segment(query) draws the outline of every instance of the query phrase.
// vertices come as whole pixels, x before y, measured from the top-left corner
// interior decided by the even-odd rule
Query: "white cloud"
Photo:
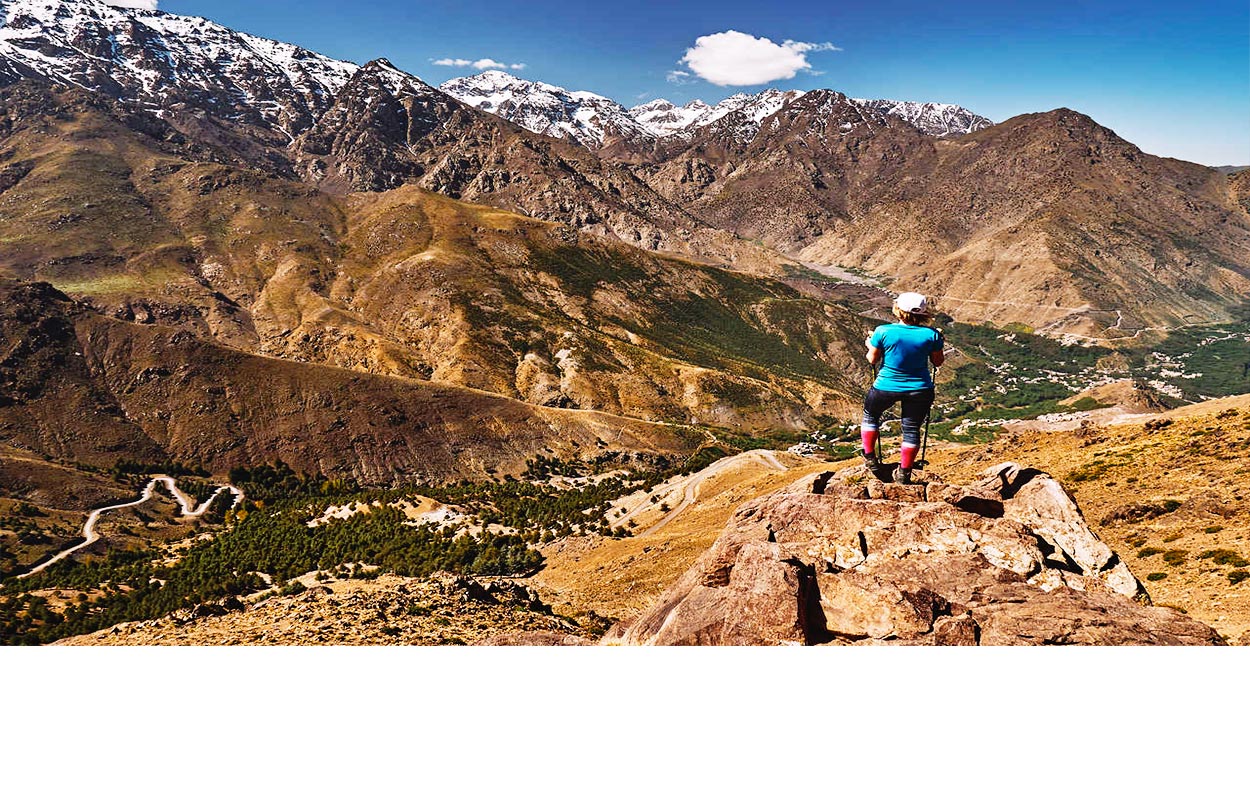
[[[434,65],[452,67],[472,67],[479,70],[492,69],[504,69],[521,70],[527,67],[525,63],[516,63],[508,64],[489,58],[474,59],[456,58],[443,58],[431,61]]]
[[[672,70],[666,74],[666,80],[671,83],[678,84],[684,84],[689,82],[690,73],[683,70]]]
[[[732,30],[699,37],[679,63],[689,67],[692,72],[711,83],[722,86],[746,86],[793,78],[799,71],[811,71],[812,67],[807,59],[807,53],[840,50],[831,43],[812,43],[787,40],[779,45],[765,37],[758,37]],[[683,72],[670,72],[670,80]]]
[[[123,8],[129,8],[153,11],[157,10],[159,0],[107,0],[109,6]]]

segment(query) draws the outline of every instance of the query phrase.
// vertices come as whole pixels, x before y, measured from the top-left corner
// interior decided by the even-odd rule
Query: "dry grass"
[[[570,537],[542,548],[547,566],[528,582],[551,604],[562,605],[573,613],[591,611],[618,621],[645,610],[715,541],[734,512],[746,502],[789,485],[802,477],[831,468],[827,463],[781,456],[795,466],[784,472],[756,463],[734,467],[702,483],[697,502],[657,532],[643,534],[665,514],[657,508],[640,515],[635,536],[630,538]]]
[[[1250,591],[1238,559],[1250,558],[1250,462],[1245,455],[1250,446],[1250,396],[1238,396],[1195,405],[1125,424],[1054,433],[1029,432],[1007,437],[986,447],[938,450],[930,454],[938,470],[950,481],[968,481],[989,464],[1007,459],[1045,470],[1060,478],[1075,495],[1091,525],[1147,585],[1154,602],[1179,607],[1192,616],[1211,625],[1234,642],[1250,633]]]

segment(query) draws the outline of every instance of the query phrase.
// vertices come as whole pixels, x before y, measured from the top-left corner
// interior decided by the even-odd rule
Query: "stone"
[[[809,488],[784,490],[755,500],[737,511],[713,546],[645,613],[608,631],[604,643],[675,645],[718,644],[1028,645],[1033,644],[1218,644],[1223,641],[1211,628],[1173,610],[1156,609],[1135,601],[1141,586],[1126,565],[1089,529],[1070,494],[1045,473],[1012,465],[995,467],[986,483],[967,489],[931,481],[919,487],[830,480],[820,494]]]
[[[863,586],[849,577],[818,573],[817,579],[820,595],[819,602],[824,623],[823,629],[831,635],[849,639],[884,638],[895,633],[894,611],[886,598],[878,591]]]
[[[805,633],[812,624],[809,613],[811,569],[781,558],[779,544],[730,537],[724,544],[719,540],[704,558],[662,596],[660,603],[619,634],[606,641],[624,644],[684,645],[731,645],[802,644],[808,639]]]
[[[987,594],[987,603],[972,608],[972,614],[981,628],[980,645],[1222,645],[1226,644],[1215,630],[1170,609],[1144,606],[1118,595],[1106,593],[1083,593],[1061,588],[1048,593],[1037,594],[1025,585],[1007,585],[1003,588],[1016,588],[1014,598],[1003,592]]]
[[[944,616],[935,621],[933,632],[935,645],[944,646],[975,646],[979,644],[980,628],[970,613],[957,616]]]
[[[897,501],[925,501],[925,485],[921,484],[906,485],[891,483],[884,483],[874,480],[867,483],[867,494],[870,499]]]
[[[995,518],[1003,516],[1004,512],[1002,496],[999,492],[988,488],[958,486],[939,482],[928,484],[925,493],[926,501],[942,501],[953,505],[961,510],[986,517]]]

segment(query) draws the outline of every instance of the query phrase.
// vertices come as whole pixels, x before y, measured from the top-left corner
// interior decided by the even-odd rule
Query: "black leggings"
[[[919,446],[921,429],[934,401],[935,393],[933,388],[902,392],[884,391],[873,388],[869,389],[865,399],[862,426],[863,430],[878,431],[881,415],[894,404],[901,402],[902,426],[902,440],[905,444]]]

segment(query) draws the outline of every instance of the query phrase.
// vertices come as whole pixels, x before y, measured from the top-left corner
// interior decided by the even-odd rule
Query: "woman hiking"
[[[875,367],[881,363],[880,371],[865,398],[861,431],[863,456],[867,467],[879,480],[887,470],[875,454],[881,415],[894,404],[901,402],[902,436],[899,467],[894,472],[894,482],[909,484],[920,441],[921,428],[934,401],[934,385],[929,366],[940,367],[944,361],[944,340],[940,331],[927,327],[930,317],[927,298],[921,294],[905,291],[894,300],[892,312],[898,322],[879,326],[867,340],[867,360]]]

